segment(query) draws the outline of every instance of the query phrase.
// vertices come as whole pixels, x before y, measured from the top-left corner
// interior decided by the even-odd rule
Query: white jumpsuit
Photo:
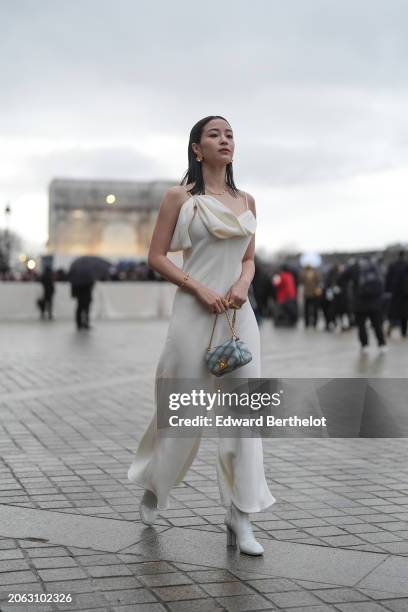
[[[159,378],[218,380],[209,371],[205,362],[205,355],[215,317],[189,291],[177,289],[174,299],[167,337],[156,369],[155,412],[150,423],[141,440],[128,471],[128,479],[155,493],[158,499],[158,509],[165,509],[169,507],[168,497],[172,487],[180,483],[194,459],[200,445],[201,435],[189,437],[159,437],[157,430],[156,415],[160,408],[157,404],[157,382]],[[239,279],[242,269],[242,259],[256,228],[256,218],[248,207],[240,216],[236,215],[224,204],[211,195],[193,195],[182,205],[170,245],[170,251],[183,251],[183,271],[215,291],[225,296],[233,284]],[[243,512],[259,512],[269,507],[276,501],[268,489],[264,473],[262,439],[241,437],[231,438],[219,437],[216,467],[222,505],[229,506],[232,501]],[[260,334],[253,310],[248,299],[237,312],[236,325],[237,334],[248,346],[252,354],[252,361],[230,373],[232,377],[257,378],[261,377],[260,358]],[[219,315],[212,345],[216,346],[229,338],[231,334],[225,315]]]

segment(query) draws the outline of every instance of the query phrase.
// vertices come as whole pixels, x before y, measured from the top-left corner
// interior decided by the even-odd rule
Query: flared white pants
[[[158,401],[157,384],[158,378],[192,378],[201,380],[210,385],[220,384],[209,372],[203,360],[202,352],[197,351],[197,338],[204,337],[203,346],[210,332],[208,313],[198,307],[189,295],[178,294],[177,298],[178,302],[186,302],[186,314],[191,314],[192,308],[196,308],[191,331],[182,318],[173,318],[163,350],[156,371],[155,397],[156,411],[142,438],[128,472],[128,479],[155,493],[158,499],[158,509],[166,509],[169,505],[168,497],[172,488],[183,480],[198,451],[201,439],[201,433],[190,437],[164,437],[157,434],[157,411],[161,409]],[[244,512],[259,512],[271,506],[276,500],[269,491],[264,472],[262,439],[258,437],[219,437],[216,467],[221,503],[227,507],[232,503]],[[237,376],[244,378],[256,378],[260,376],[260,359],[259,330],[250,303],[245,303],[240,311],[240,330],[254,356],[251,362],[224,377]],[[214,343],[224,340],[228,335],[229,327],[221,317]],[[182,310],[182,304],[177,303],[178,312]]]

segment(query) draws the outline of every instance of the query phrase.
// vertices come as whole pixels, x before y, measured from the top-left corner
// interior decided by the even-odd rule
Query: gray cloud
[[[0,98],[0,135],[21,148],[16,176],[0,179],[0,189],[9,194],[31,191],[43,192],[53,175],[128,177],[168,173],[168,164],[159,148],[155,159],[140,153],[139,142],[149,135],[170,137],[186,145],[190,128],[201,117],[212,113],[226,115],[235,129],[237,141],[237,171],[242,180],[257,185],[289,188],[303,183],[336,181],[369,173],[377,173],[407,161],[408,125],[407,113],[408,3],[404,0],[262,0],[196,4],[186,0],[169,3],[162,0],[113,0],[50,1],[17,0],[0,5],[3,30],[0,46],[0,72],[2,76],[2,94]],[[23,145],[31,139],[76,143],[49,153],[25,154]],[[176,179],[185,169],[186,159],[174,156],[180,169],[174,173]],[[107,141],[115,141],[119,146],[106,146]]]
[[[24,184],[19,186],[14,179],[9,181],[2,181],[3,189],[11,190],[16,187],[14,194],[29,191],[41,191],[47,186],[53,177],[60,176],[83,178],[139,179],[144,176],[153,176],[160,173],[160,166],[156,160],[141,155],[130,147],[107,147],[89,148],[73,147],[66,150],[27,156],[21,163],[21,172],[24,176]]]
[[[408,4],[403,0],[344,0],[340,3],[335,0],[255,0],[249,4],[244,0],[218,3],[214,0],[208,0],[204,8],[192,5],[188,0],[169,3],[152,0],[123,0],[115,4],[111,0],[49,1],[16,0],[0,10],[4,28],[1,45],[5,52],[1,56],[2,69],[20,90],[45,83],[99,84],[102,90],[110,85],[139,83],[156,91],[180,86],[198,92],[219,87],[235,93],[250,83],[278,85],[282,83],[355,85],[364,88],[394,87],[407,89],[406,74]]]
[[[391,162],[383,157],[377,159],[373,156],[366,157],[360,152],[352,153],[347,156],[345,152],[315,147],[296,147],[292,148],[276,147],[261,147],[253,145],[245,148],[240,160],[241,176],[248,182],[254,182],[259,185],[279,187],[287,187],[310,183],[334,181],[352,177],[361,173],[369,173],[387,169],[391,167]]]

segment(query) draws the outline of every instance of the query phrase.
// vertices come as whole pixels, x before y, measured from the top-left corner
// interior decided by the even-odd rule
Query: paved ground
[[[153,375],[168,323],[150,321],[137,323],[98,323],[90,333],[77,334],[69,323],[0,324],[1,351],[0,364],[0,610],[58,610],[161,611],[266,610],[367,612],[408,610],[408,445],[406,439],[276,439],[264,441],[267,478],[277,502],[270,511],[253,516],[256,532],[267,550],[263,558],[251,559],[226,548],[214,466],[215,440],[205,439],[185,483],[173,491],[171,509],[163,513],[155,529],[141,525],[137,509],[141,491],[125,478],[133,451],[151,413]],[[396,336],[391,341],[389,354],[380,358],[372,345],[372,355],[360,359],[354,333],[333,334],[311,331],[273,330],[268,321],[262,328],[264,377],[406,377],[408,345]],[[8,593],[71,593],[72,603],[7,604]]]

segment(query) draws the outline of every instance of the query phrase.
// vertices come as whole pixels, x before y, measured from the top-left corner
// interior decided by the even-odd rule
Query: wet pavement
[[[170,509],[162,513],[155,527],[145,527],[139,520],[138,505],[142,491],[125,477],[135,448],[152,412],[153,376],[167,328],[167,321],[100,322],[89,332],[77,333],[70,322],[0,324],[1,353],[0,360],[0,610],[115,610],[160,611],[265,610],[369,612],[379,610],[408,611],[408,445],[406,439],[265,439],[264,443],[266,478],[276,501],[270,510],[252,516],[254,528],[266,551],[262,558],[250,558],[227,547],[215,470],[216,439],[203,439],[198,455],[183,484],[173,490]],[[268,320],[261,326],[263,377],[406,377],[408,346],[395,332],[386,355],[380,356],[372,340],[370,355],[361,357],[355,331],[331,334],[323,331],[274,329]],[[9,593],[28,594],[71,594],[72,602],[8,603]]]

